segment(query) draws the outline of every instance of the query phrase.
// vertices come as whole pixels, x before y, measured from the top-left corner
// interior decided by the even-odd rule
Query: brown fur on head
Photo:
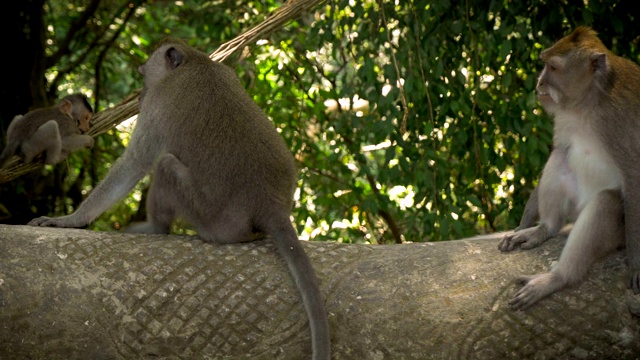
[[[613,56],[598,38],[595,31],[587,27],[579,27],[569,35],[561,39],[550,48],[541,52],[540,57],[545,63],[545,67],[539,78],[537,89],[540,101],[547,110],[552,113],[562,109],[571,109],[581,106],[591,106],[605,88],[610,70],[609,57]]]
[[[586,26],[582,26],[577,28],[569,35],[561,39],[550,48],[543,51],[540,55],[541,60],[546,62],[551,56],[563,56],[575,50],[586,50],[590,51],[597,50],[604,52],[608,51],[606,47],[597,36],[597,33],[592,29]]]

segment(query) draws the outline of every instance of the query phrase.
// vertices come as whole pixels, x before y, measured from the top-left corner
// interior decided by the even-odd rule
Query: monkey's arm
[[[539,189],[540,188],[536,187],[530,196],[525,206],[524,212],[517,230],[520,230],[532,227],[535,223],[539,216],[538,199],[538,195]]]
[[[94,139],[88,135],[70,134],[62,138],[62,149],[69,153],[78,150],[92,147],[94,144]]]
[[[88,225],[110,207],[129,193],[133,188],[149,171],[155,159],[156,149],[152,149],[147,146],[143,147],[139,144],[148,144],[152,146],[159,143],[150,139],[140,140],[144,131],[134,131],[130,144],[121,158],[117,160],[105,178],[80,205],[76,211],[70,215],[56,218],[42,217],[34,219],[28,223],[32,226],[69,227],[82,227]]]

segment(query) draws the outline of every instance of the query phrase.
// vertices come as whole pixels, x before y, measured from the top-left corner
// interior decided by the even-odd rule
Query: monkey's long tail
[[[287,215],[278,220],[272,217],[273,222],[265,231],[272,236],[279,253],[283,256],[293,277],[302,298],[305,309],[308,315],[311,333],[313,355],[312,360],[331,360],[331,344],[327,314],[325,307],[324,300],[319,288],[318,281],[309,258],[305,252]]]

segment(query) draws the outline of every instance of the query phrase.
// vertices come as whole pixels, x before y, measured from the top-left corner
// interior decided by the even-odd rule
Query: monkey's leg
[[[567,286],[573,285],[582,280],[595,260],[617,248],[624,245],[624,215],[621,194],[618,190],[606,190],[599,193],[585,208],[579,216],[569,237],[558,262],[551,272],[530,276],[521,276],[517,281],[524,286],[519,290],[509,304],[516,309],[524,309],[534,304],[541,299]]]
[[[180,203],[184,203],[185,199],[183,195],[183,187],[195,189],[189,170],[172,154],[166,154],[159,159],[156,165],[152,178],[150,187],[147,196],[147,222],[131,224],[124,229],[125,232],[130,233],[167,234],[170,232],[170,227],[177,215],[176,210]]]
[[[193,224],[198,228],[198,233],[201,238],[208,242],[213,242],[221,244],[229,244],[253,241],[257,239],[262,238],[264,234],[256,234],[252,232],[252,227],[250,226],[249,217],[240,211],[235,211],[228,209],[218,214],[215,220],[209,223],[202,221]]]
[[[228,207],[225,212],[218,209],[209,209],[205,212],[199,211],[200,207],[193,205],[202,202],[205,197],[194,182],[190,170],[172,154],[166,154],[161,157],[156,166],[147,200],[147,207],[148,215],[147,222],[131,225],[125,229],[126,232],[149,233],[157,233],[164,234],[169,233],[171,225],[177,216],[181,216],[194,225],[200,237],[205,241],[221,243],[233,243],[251,240],[251,230],[247,216]]]
[[[530,249],[538,246],[550,238],[556,236],[575,207],[577,195],[577,181],[566,160],[567,152],[561,149],[554,149],[545,166],[535,199],[538,205],[540,217],[540,224],[534,227],[519,230],[514,233],[506,235],[499,244],[499,249],[504,252],[513,250],[518,246],[523,249]]]
[[[44,151],[45,153],[45,158],[44,162],[47,164],[54,164],[60,161],[61,149],[61,140],[58,125],[55,120],[50,120],[39,127],[31,137],[22,143],[21,147],[25,162],[27,163],[31,162],[33,158]]]
[[[83,149],[92,147],[94,144],[94,138],[88,135],[71,134],[61,138],[62,145],[62,149],[68,153]]]

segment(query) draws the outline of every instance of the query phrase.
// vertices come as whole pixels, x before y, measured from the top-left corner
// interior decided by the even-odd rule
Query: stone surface
[[[66,229],[54,229],[0,225],[0,359],[309,359],[310,343],[307,318],[296,290],[283,262],[268,239],[240,245],[211,245],[189,236],[148,236]],[[502,254],[497,249],[499,234],[482,238],[446,242],[381,246],[303,243],[317,270],[329,313],[334,359],[640,359],[640,322],[637,298],[625,287],[627,276],[623,250],[597,263],[583,284],[551,296],[527,311],[512,311],[506,304],[517,289],[513,281],[517,275],[545,272],[558,257],[565,238],[554,239],[534,250]]]

